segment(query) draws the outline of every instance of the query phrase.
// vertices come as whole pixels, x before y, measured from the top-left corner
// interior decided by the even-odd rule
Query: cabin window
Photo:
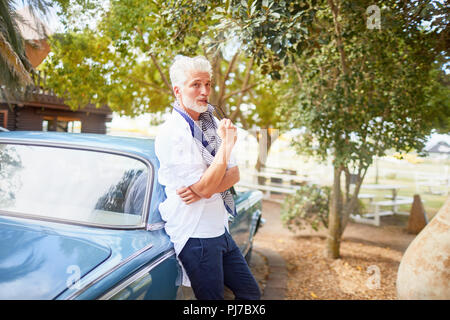
[[[42,125],[42,131],[51,131],[64,132],[77,133],[81,133],[81,123],[80,119],[67,117],[51,117],[45,116]]]

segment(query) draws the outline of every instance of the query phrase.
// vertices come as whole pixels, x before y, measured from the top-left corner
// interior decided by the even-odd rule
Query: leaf
[[[318,297],[315,293],[311,291],[310,294],[312,298],[317,299]]]
[[[275,18],[278,19],[282,16],[278,13],[276,12],[271,12],[270,15]]]

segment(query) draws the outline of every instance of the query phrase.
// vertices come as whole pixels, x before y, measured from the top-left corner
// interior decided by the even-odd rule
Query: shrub
[[[303,230],[308,223],[316,232],[320,226],[328,227],[328,217],[330,196],[331,188],[326,186],[322,187],[317,185],[304,185],[293,194],[286,197],[281,208],[281,218],[284,226],[293,231],[295,229]]]

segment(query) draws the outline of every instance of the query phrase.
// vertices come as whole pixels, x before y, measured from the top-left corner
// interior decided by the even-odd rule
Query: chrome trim
[[[88,289],[121,267],[139,255],[152,248],[154,244],[149,244],[138,251],[134,253],[104,273],[88,283],[79,290],[68,297],[67,300],[71,300],[74,299],[83,293]],[[82,279],[78,280],[81,281]]]
[[[145,267],[141,270],[127,279],[126,279],[121,283],[116,286],[109,291],[98,298],[95,300],[107,300],[109,299],[134,282],[140,278],[144,276],[161,263],[165,260],[174,255],[175,255],[175,252],[172,248],[172,250],[166,253],[153,262],[148,266]]]
[[[236,211],[238,212],[241,210],[246,210],[252,207],[254,204],[263,199],[263,195],[261,191],[252,190],[252,194],[245,200],[239,203],[236,207]]]
[[[245,250],[243,252],[242,250],[242,255],[245,257],[248,253],[251,247],[251,245],[250,241],[247,245]]]
[[[0,143],[6,143],[20,145],[42,146],[47,147],[56,147],[58,148],[101,152],[130,157],[143,162],[146,164],[148,170],[151,174],[152,179],[150,179],[150,175],[148,175],[147,186],[151,192],[146,192],[145,198],[143,219],[141,219],[141,223],[137,225],[127,227],[123,227],[115,225],[106,225],[80,222],[69,220],[34,216],[22,213],[16,214],[9,212],[5,213],[5,215],[16,217],[21,217],[29,219],[42,220],[52,222],[76,225],[88,226],[101,228],[116,229],[145,229],[149,217],[150,203],[151,196],[153,193],[155,169],[152,163],[147,159],[141,156],[131,153],[106,148],[85,146],[74,143],[73,144],[54,142],[50,142],[42,140],[10,139],[0,137]],[[0,210],[0,212],[6,212]]]
[[[27,219],[35,221],[41,221],[55,223],[61,223],[67,225],[81,226],[85,226],[105,229],[120,230],[134,230],[143,228],[141,224],[137,225],[124,226],[116,225],[107,225],[91,223],[87,224],[88,223],[78,222],[74,220],[58,219],[24,213],[17,213],[8,211],[0,210],[0,215],[14,218],[23,219]]]
[[[263,199],[263,193],[261,191],[257,190],[252,190],[252,194],[250,196],[247,200],[248,200],[249,204],[250,207],[254,205],[257,202]]]
[[[236,212],[238,212],[242,210],[246,210],[250,207],[248,203],[248,199],[245,200],[239,203],[236,207]]]
[[[165,224],[165,222],[156,222],[158,223],[147,224],[146,230],[149,231],[154,231],[159,230],[164,228]]]
[[[266,222],[266,219],[265,219],[261,217],[260,222],[260,227],[264,226]]]

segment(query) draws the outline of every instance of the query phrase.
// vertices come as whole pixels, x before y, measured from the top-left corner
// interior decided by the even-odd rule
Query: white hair
[[[184,84],[188,77],[188,72],[193,71],[197,71],[208,72],[211,78],[212,74],[212,68],[210,62],[203,56],[197,56],[193,58],[181,55],[177,55],[174,60],[174,61],[169,70],[172,87],[177,86],[183,88]]]

